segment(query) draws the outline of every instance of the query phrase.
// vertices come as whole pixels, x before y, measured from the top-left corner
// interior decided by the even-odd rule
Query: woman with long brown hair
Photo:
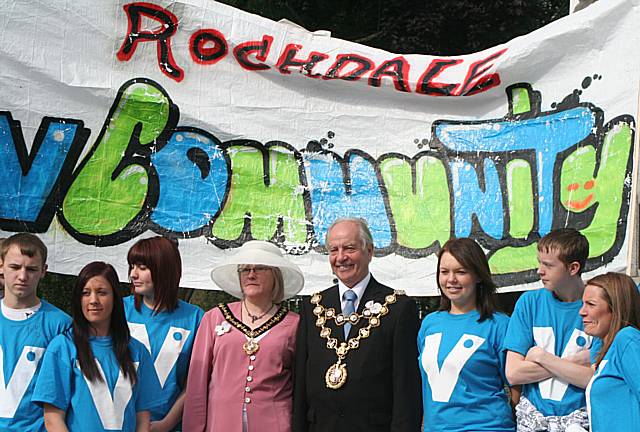
[[[144,344],[154,360],[154,366],[160,385],[157,395],[166,402],[151,410],[151,432],[179,431],[181,427],[180,422],[183,410],[188,369],[195,336],[204,312],[200,308],[179,299],[179,285],[182,273],[182,262],[177,244],[164,237],[158,236],[140,240],[133,245],[128,253],[129,275],[132,285],[132,295],[124,299],[125,313],[132,336]]]
[[[507,382],[504,371],[506,353],[503,348],[503,341],[507,330],[509,319],[506,315],[497,311],[495,297],[496,287],[492,279],[487,259],[482,249],[474,240],[466,238],[448,240],[439,252],[436,279],[441,294],[439,311],[430,314],[423,320],[418,336],[419,363],[422,376],[422,396],[424,408],[424,432],[447,430],[453,432],[472,431],[514,432],[515,426],[506,390]]]
[[[583,306],[580,311],[586,333],[602,339],[602,347],[596,358],[594,366],[595,372],[586,390],[588,409],[592,432],[609,431],[626,431],[637,430],[640,418],[640,295],[634,281],[625,274],[611,272],[592,278],[587,282],[583,296]]]
[[[55,432],[78,431],[112,431],[149,432],[149,410],[159,402],[158,395],[153,392],[158,383],[153,374],[153,365],[150,357],[142,344],[129,336],[117,274],[112,266],[103,262],[92,262],[81,270],[72,293],[71,303],[73,322],[73,328],[56,337],[48,347],[43,359],[32,401],[43,404],[46,430]]]

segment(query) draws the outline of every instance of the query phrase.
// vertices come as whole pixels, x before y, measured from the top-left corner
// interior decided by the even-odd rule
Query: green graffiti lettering
[[[603,140],[603,144],[600,150],[599,165],[597,175],[592,179],[588,174],[595,172],[595,150],[591,147],[580,160],[587,168],[578,171],[583,175],[578,179],[585,180],[571,183],[572,188],[579,186],[570,200],[562,200],[562,204],[569,210],[576,211],[583,211],[599,202],[590,225],[581,231],[589,239],[590,251],[590,257],[597,257],[603,255],[612,248],[616,240],[621,208],[626,198],[624,192],[627,175],[627,164],[629,160],[632,146],[632,130],[630,125],[626,123],[619,123],[607,132]],[[564,166],[568,164],[570,169],[571,163],[568,158],[563,166],[561,177],[562,192],[567,190],[564,174]]]
[[[124,86],[114,103],[112,111],[96,143],[83,163],[63,202],[63,213],[66,220],[78,233],[94,236],[106,236],[120,232],[140,214],[145,204],[148,190],[149,176],[145,157],[133,155],[151,146],[166,127],[170,110],[170,101],[166,95],[156,87],[146,83],[129,83]]]
[[[238,145],[229,147],[227,151],[231,162],[231,184],[227,201],[224,208],[213,226],[212,234],[215,238],[230,241],[240,238],[246,217],[250,220],[250,233],[254,239],[269,240],[278,235],[284,236],[284,242],[302,245],[307,241],[307,223],[303,195],[304,189],[301,182],[299,161],[291,151],[283,147],[273,146],[267,151],[268,164],[265,172],[264,155],[262,151],[253,147]],[[282,225],[281,232],[277,233],[280,222]]]
[[[513,107],[513,114],[519,114],[529,112],[531,109],[531,100],[528,87],[520,88],[516,87],[512,89],[511,95],[511,100]]]
[[[595,181],[593,174],[595,170],[596,160],[596,149],[592,146],[577,147],[563,162],[560,173],[560,200],[563,207],[568,210],[575,213],[582,213],[592,207],[595,202]]]
[[[492,275],[499,275],[528,270],[537,268],[537,243],[521,247],[517,247],[509,246],[499,249],[490,257],[489,262]]]
[[[627,165],[630,157],[632,145],[632,129],[629,123],[622,122],[617,124],[606,133],[599,153],[593,146],[579,147],[563,161],[560,173],[560,200],[565,209],[574,213],[582,213],[599,203],[588,226],[580,231],[587,237],[590,247],[590,258],[602,256],[612,248],[619,234],[620,212],[627,199],[624,192],[628,173]],[[536,253],[536,243],[523,247],[507,246],[496,251],[489,260],[492,271],[495,275],[513,273],[537,268]],[[598,159],[600,163],[596,177],[594,173]]]
[[[414,172],[409,161],[398,158],[386,158],[380,164],[381,173],[388,193],[389,202],[396,226],[398,244],[405,247],[415,249],[427,248],[437,241],[442,244],[450,238],[451,223],[450,211],[451,207],[447,174],[443,162],[437,158],[430,156],[423,156],[416,161]]]
[[[509,215],[509,234],[514,238],[526,238],[533,229],[534,219],[534,206],[532,176],[531,166],[527,161],[518,159],[507,162],[506,169],[506,178],[508,199]]]

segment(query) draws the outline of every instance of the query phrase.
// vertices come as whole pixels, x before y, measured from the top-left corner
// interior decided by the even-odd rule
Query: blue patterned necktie
[[[345,301],[345,306],[343,310],[343,314],[346,320],[349,316],[349,315],[355,312],[355,302],[357,298],[357,294],[352,290],[348,288],[342,296]],[[347,320],[344,325],[344,330],[345,340],[347,339],[350,329],[352,326]]]

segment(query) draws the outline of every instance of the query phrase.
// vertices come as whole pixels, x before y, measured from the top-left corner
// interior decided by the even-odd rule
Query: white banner
[[[19,230],[40,233],[50,248],[49,269],[75,275],[89,260],[106,260],[127,280],[126,251],[139,238],[159,234],[178,239],[184,266],[183,286],[214,290],[208,271],[248,238],[276,242],[306,272],[305,294],[329,286],[333,280],[324,247],[326,228],[339,216],[365,217],[374,235],[376,254],[371,269],[379,280],[414,295],[437,295],[435,276],[436,251],[449,237],[473,237],[485,248],[502,291],[526,289],[536,285],[536,242],[553,228],[569,226],[580,229],[590,241],[589,272],[625,269],[629,244],[633,149],[640,74],[640,0],[604,1],[501,46],[465,56],[447,57],[390,53],[259,17],[209,0],[135,2],[51,1],[15,1],[0,8],[0,158],[0,227],[6,236]]]

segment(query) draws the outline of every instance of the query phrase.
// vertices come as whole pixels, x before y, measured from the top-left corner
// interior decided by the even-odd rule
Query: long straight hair
[[[155,305],[153,309],[155,313],[165,310],[169,312],[175,310],[178,306],[179,285],[182,271],[181,257],[177,245],[162,236],[157,236],[140,240],[132,246],[128,253],[127,258],[130,272],[135,264],[147,266],[150,271],[153,284]],[[142,295],[136,294],[132,285],[135,308],[140,312],[142,301]]]
[[[493,314],[497,311],[497,306],[495,298],[496,286],[492,279],[488,262],[485,254],[481,247],[473,240],[469,238],[458,238],[451,239],[444,244],[438,255],[436,281],[441,293],[439,311],[449,311],[451,308],[451,300],[445,296],[439,282],[439,278],[441,259],[444,253],[448,252],[459,262],[461,266],[475,275],[480,280],[476,285],[476,308],[480,315],[479,322],[492,318]]]
[[[90,279],[97,276],[102,276],[110,284],[113,294],[113,307],[110,322],[109,331],[112,341],[113,350],[120,368],[126,378],[134,385],[137,380],[136,372],[128,345],[130,341],[130,334],[125,315],[123,301],[119,289],[119,280],[115,270],[110,264],[95,261],[88,264],[80,271],[72,293],[71,306],[73,321],[73,338],[77,351],[79,364],[83,374],[89,381],[104,381],[98,369],[89,340],[91,333],[91,325],[86,318],[83,312],[82,305],[83,290]]]
[[[640,330],[640,295],[636,286],[632,279],[625,274],[611,272],[593,277],[585,284],[601,288],[603,298],[607,303],[612,315],[612,319],[608,332],[603,339],[603,345],[596,359],[595,363],[596,369],[609,349],[615,337],[620,330],[627,326],[632,326]]]

